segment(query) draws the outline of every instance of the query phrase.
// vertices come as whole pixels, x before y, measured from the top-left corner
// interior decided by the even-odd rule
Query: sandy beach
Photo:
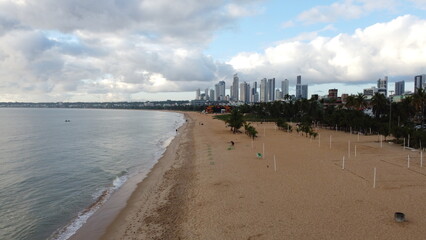
[[[422,203],[426,196],[426,168],[421,166],[420,152],[386,142],[380,143],[380,137],[359,135],[318,128],[319,137],[311,139],[294,132],[288,133],[276,129],[273,123],[253,123],[260,136],[253,141],[245,134],[232,134],[222,121],[212,119],[212,115],[205,115],[198,113],[186,113],[188,123],[183,127],[162,158],[144,181],[139,184],[124,208],[103,233],[102,239],[423,239],[426,234],[426,206]],[[394,212],[405,212],[407,222],[395,223]],[[374,189],[373,171],[376,167],[376,181]],[[256,154],[264,152],[263,158],[257,158]],[[230,141],[235,141],[235,147],[231,148]]]

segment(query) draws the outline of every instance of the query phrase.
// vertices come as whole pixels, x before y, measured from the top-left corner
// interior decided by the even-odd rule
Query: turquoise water
[[[45,239],[49,238],[64,239],[72,235],[97,208],[101,204],[135,172],[148,172],[164,151],[167,144],[176,134],[175,130],[185,121],[181,114],[155,111],[62,109],[0,109],[0,239]]]

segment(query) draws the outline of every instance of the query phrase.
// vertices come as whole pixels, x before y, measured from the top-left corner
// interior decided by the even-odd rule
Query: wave
[[[127,181],[128,177],[127,171],[123,171],[122,173],[115,177],[110,187],[102,189],[94,194],[94,202],[89,206],[77,214],[77,215],[69,224],[53,233],[49,239],[56,240],[67,240],[73,235],[87,222],[88,218],[94,214],[110,197],[114,191],[115,192],[118,189]]]

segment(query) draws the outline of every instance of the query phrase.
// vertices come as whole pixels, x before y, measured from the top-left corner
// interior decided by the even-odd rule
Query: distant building
[[[338,89],[329,89],[328,98],[331,99],[337,99],[338,97]]]
[[[261,80],[260,87],[260,101],[263,102],[267,102],[268,100],[268,82],[266,78],[264,78]]]
[[[384,94],[386,96],[387,96],[388,88],[388,78],[389,77],[385,76],[384,79],[379,79],[377,82],[377,86],[378,92]]]
[[[301,85],[301,90],[302,88],[301,94],[303,95],[301,95],[303,99],[308,99],[308,85]]]
[[[276,89],[275,92],[275,100],[280,99],[284,98],[283,97],[282,92],[278,89]]]
[[[421,74],[423,75],[419,75],[415,76],[414,81],[415,86],[414,87],[414,92],[417,92],[418,89],[422,89],[425,88],[426,84],[426,74]]]
[[[211,101],[216,101],[215,96],[215,90],[211,89],[210,88],[209,99]]]
[[[259,102],[259,96],[257,90],[257,83],[256,80],[253,84],[253,87],[251,89],[250,98],[250,102],[254,103]]]
[[[205,93],[205,98],[204,96],[205,100],[210,100],[209,91],[208,87],[207,89],[206,87],[205,91],[204,95]]]
[[[275,78],[271,78],[273,79],[268,79],[268,101],[270,102],[275,101]]]
[[[374,96],[375,93],[379,91],[378,90],[376,87],[370,87],[372,88],[365,89],[363,90],[363,94],[368,97],[369,95],[370,97]]]
[[[342,103],[346,103],[347,101],[347,99],[349,95],[345,93],[346,94],[342,94],[341,97],[341,99]]]
[[[219,83],[215,85],[215,100],[217,101],[221,101],[226,100],[225,97],[226,97],[225,92],[225,83],[224,81],[220,81]]]
[[[237,74],[234,74],[233,81],[232,89],[231,94],[231,100],[233,101],[237,101],[235,102],[239,101],[239,79]]]
[[[301,75],[297,76],[296,91],[296,99],[307,99],[308,93],[308,85],[302,85],[301,82]]]
[[[285,79],[286,80],[282,81],[281,86],[282,84],[281,88],[283,96],[284,97],[289,94],[289,80]]]
[[[240,84],[240,101],[245,103],[249,103],[250,101],[250,84],[244,82]]]
[[[196,95],[195,100],[201,100],[200,91],[199,87],[196,91]]]
[[[395,95],[399,96],[404,94],[405,90],[405,81],[398,81],[400,82],[395,82]]]

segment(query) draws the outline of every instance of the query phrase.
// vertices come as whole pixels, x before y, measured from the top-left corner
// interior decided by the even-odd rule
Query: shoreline
[[[187,114],[180,112],[176,112],[182,114],[186,120],[178,129],[178,134],[175,136],[167,147],[162,155],[154,165],[146,174],[138,173],[131,177],[115,192],[111,196],[93,215],[88,218],[87,222],[82,225],[69,239],[71,240],[88,239],[99,239],[108,232],[110,227],[113,227],[116,220],[128,207],[132,202],[133,196],[137,191],[146,192],[152,191],[156,186],[166,170],[171,167],[172,162],[169,157],[171,149],[174,149],[182,139],[182,133],[187,130],[189,122]]]

